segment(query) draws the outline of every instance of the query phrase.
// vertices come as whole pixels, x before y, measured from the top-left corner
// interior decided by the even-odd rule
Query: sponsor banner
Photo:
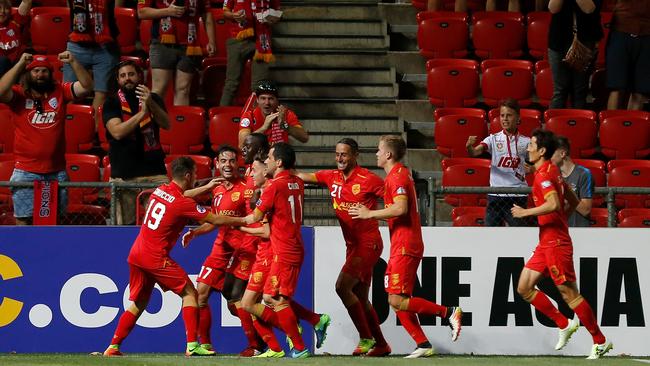
[[[82,352],[103,351],[111,339],[120,315],[129,304],[127,256],[132,243],[139,231],[138,227],[1,227],[0,231],[0,329],[0,352]],[[181,313],[181,298],[171,292],[162,293],[157,285],[149,305],[129,337],[124,341],[122,349],[126,352],[184,352],[186,339]],[[247,344],[238,319],[230,314],[219,293],[213,293],[210,299],[213,323],[212,340],[219,353],[239,353]],[[194,239],[186,250],[178,243],[171,255],[188,273],[194,282],[205,258],[209,254],[216,232]],[[302,233],[305,245],[305,258],[296,295],[296,300],[311,309],[313,304],[313,228],[304,228]],[[305,326],[305,340],[311,348],[313,336],[312,328]]]
[[[419,269],[414,295],[446,305],[460,305],[465,312],[464,323],[459,341],[451,343],[448,324],[438,318],[420,317],[425,332],[438,353],[470,354],[586,355],[591,351],[592,337],[582,326],[562,352],[553,350],[557,340],[557,330],[550,320],[539,314],[516,293],[516,286],[521,269],[537,243],[538,228],[469,228],[422,228],[425,245],[424,257]],[[596,313],[598,322],[604,334],[615,343],[612,354],[650,356],[647,341],[650,337],[650,329],[647,324],[650,299],[650,249],[647,229],[580,229],[570,231],[574,241],[574,260],[579,288]],[[315,235],[315,310],[331,314],[334,323],[329,329],[327,342],[319,352],[335,354],[351,354],[358,341],[358,334],[335,291],[336,278],[345,258],[345,249],[340,227],[317,227]],[[398,322],[393,311],[389,309],[384,289],[384,274],[389,251],[388,229],[383,226],[384,251],[381,259],[375,267],[371,291],[372,301],[382,324],[382,329],[395,354],[409,353],[415,348],[415,344]],[[553,290],[552,297],[560,300],[559,294],[550,280],[546,280],[539,285],[544,291]],[[574,316],[568,306],[563,304],[559,309],[569,317]]]

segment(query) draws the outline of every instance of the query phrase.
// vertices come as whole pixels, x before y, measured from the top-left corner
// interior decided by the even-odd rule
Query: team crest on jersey
[[[397,191],[395,192],[399,195],[407,194],[406,193],[406,191],[404,187],[398,187]]]
[[[391,274],[391,284],[394,286],[400,283],[400,278],[399,274]]]
[[[242,120],[241,118],[240,125],[241,127],[246,128],[250,127],[250,123],[251,123],[249,118],[243,118]]]
[[[354,184],[352,187],[352,193],[355,195],[359,194],[361,190],[360,184]]]
[[[198,212],[202,214],[206,212],[206,209],[202,206],[197,204],[196,208]]]
[[[16,34],[15,33],[13,29],[9,29],[6,34],[11,37],[12,37]]]
[[[549,188],[551,186],[551,182],[548,180],[546,180],[542,182],[541,185],[544,188]]]
[[[56,98],[51,98],[48,102],[51,108],[56,109],[58,106],[58,102]]]
[[[497,142],[496,147],[498,151],[502,151],[504,147],[504,144],[501,142]]]
[[[242,262],[240,264],[240,270],[242,271],[246,271],[250,266],[250,261],[246,260],[242,260]]]
[[[233,202],[237,202],[240,198],[240,192],[233,192],[231,196],[232,203]]]

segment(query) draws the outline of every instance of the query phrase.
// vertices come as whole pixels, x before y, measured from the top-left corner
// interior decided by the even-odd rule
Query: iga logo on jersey
[[[33,111],[31,115],[30,122],[34,127],[41,129],[50,128],[56,124],[56,112],[44,112],[42,113],[37,111]]]

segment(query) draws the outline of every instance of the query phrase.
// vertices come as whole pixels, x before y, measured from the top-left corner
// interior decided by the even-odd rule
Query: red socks
[[[414,340],[416,344],[420,344],[428,341],[428,340],[421,327],[416,313],[407,311],[396,311],[396,314],[402,325],[409,334]]]
[[[579,303],[573,310],[587,330],[589,331],[592,336],[594,344],[602,344],[606,341],[605,337],[602,333],[598,325],[597,320],[592,309],[586,300],[582,299]]]
[[[295,315],[298,319],[302,319],[307,321],[314,327],[320,320],[320,315],[315,313],[312,311],[306,308],[297,302],[290,299],[290,305]]]
[[[199,311],[197,307],[187,306],[182,308],[182,317],[185,323],[187,342],[197,342],[197,333],[199,318]]]
[[[559,311],[551,302],[547,296],[541,291],[536,291],[534,296],[530,302],[535,308],[551,319],[555,322],[558,328],[563,329],[567,327],[568,323],[568,319],[562,314]]]
[[[126,310],[121,316],[118,322],[116,330],[110,344],[113,345],[113,344],[117,345],[121,344],[123,340],[127,337],[132,330],[136,323],[137,319],[134,314]]]
[[[201,343],[208,344],[212,344],[210,334],[212,320],[211,315],[211,310],[209,305],[197,308],[199,309],[199,315],[198,332]]]
[[[262,313],[260,318],[265,322],[268,324],[277,328],[281,328],[279,323],[277,314],[270,308],[268,306],[264,306],[264,309]]]
[[[376,342],[376,345],[381,346],[388,345],[383,335],[376,312],[370,303],[367,303],[365,310],[366,318],[368,322],[368,325],[372,335]]]
[[[446,317],[447,307],[439,305],[435,303],[429,301],[422,298],[415,297],[411,297],[408,304],[407,311],[425,315],[434,315],[440,317]]]
[[[273,332],[272,328],[266,323],[254,317],[253,321],[253,325],[258,334],[260,335],[263,341],[267,344],[269,348],[276,352],[280,352],[282,349],[278,342],[278,341]]]
[[[279,320],[280,327],[287,335],[291,339],[293,343],[294,347],[297,351],[301,351],[305,349],[305,346],[302,338],[299,332],[297,321],[297,319],[291,307],[289,306],[284,308],[276,311],[278,322]]]
[[[236,309],[239,317],[245,334],[248,340],[249,346],[256,349],[261,349],[263,346],[258,344],[258,340],[252,318],[251,314],[247,312],[241,307]]]
[[[358,301],[348,307],[347,310],[353,323],[358,331],[361,339],[368,339],[372,338],[372,333],[371,333],[364,309],[363,305]]]

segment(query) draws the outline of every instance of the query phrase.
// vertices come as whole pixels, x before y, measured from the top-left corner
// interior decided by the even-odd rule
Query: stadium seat
[[[143,207],[148,201],[151,194],[153,193],[154,189],[145,189],[138,194],[136,198],[136,225],[138,226],[142,224],[145,213],[145,207]]]
[[[197,155],[167,155],[165,158],[165,162],[166,166],[170,166],[173,160],[179,157],[184,156],[188,156],[192,158],[196,164],[197,172],[197,179],[201,179],[210,178],[213,176],[212,169],[212,161],[209,156]]]
[[[548,32],[552,14],[547,11],[536,11],[527,14],[527,43],[530,55],[536,59],[547,59],[548,45]]]
[[[481,118],[486,119],[486,114],[484,110],[477,108],[436,108],[434,111],[434,121],[444,116],[449,115],[455,115],[473,117],[477,117]]]
[[[98,109],[98,116],[97,131],[98,137],[100,144],[100,146],[104,151],[108,152],[109,147],[109,143],[106,135],[107,131],[105,125],[103,121],[103,106],[99,106]]]
[[[485,216],[486,208],[483,206],[461,206],[459,207],[454,207],[451,212],[451,217],[452,221],[453,221],[460,216],[464,215],[473,214],[481,215]]]
[[[632,159],[616,159],[614,160],[610,160],[607,164],[607,170],[610,171],[618,167],[626,166],[639,167],[650,167],[650,160]]]
[[[224,60],[226,59],[227,53],[226,45],[227,39],[230,37],[231,29],[236,26],[231,22],[226,20],[223,15],[223,8],[213,8],[209,11],[211,11],[213,18],[215,31],[216,47],[216,51],[213,57]]]
[[[650,112],[635,110],[604,110],[598,113],[599,121],[603,122],[606,118],[613,117],[630,117],[644,119],[650,121]]]
[[[531,104],[531,98],[533,90],[533,65],[531,62],[522,60],[486,60],[481,63],[481,69],[483,73],[481,83],[481,89],[485,103],[491,107],[496,107],[500,100],[507,98],[514,98],[519,102],[520,106],[525,107]]]
[[[110,156],[106,155],[102,158],[102,168],[103,166],[102,174],[102,181],[107,182],[109,182],[111,173],[111,166],[110,162],[109,157]]]
[[[63,81],[63,66],[64,64],[58,59],[58,55],[45,55],[46,59],[52,64],[54,70],[52,75],[54,79],[60,83],[64,82]]]
[[[538,61],[535,65],[535,89],[539,104],[545,107],[548,107],[552,98],[553,94],[553,87],[554,89],[553,81],[552,72],[548,61],[544,60],[542,61]]]
[[[44,14],[47,13],[59,13],[65,9],[69,9],[68,7],[67,0],[64,0],[64,3],[61,5],[49,4],[51,5],[33,6],[30,10],[30,15],[28,15],[32,18],[38,15]]]
[[[604,155],[612,159],[639,159],[644,158],[650,155],[650,122],[644,119],[633,117],[620,116],[606,118],[601,122],[599,131],[601,150]]]
[[[13,204],[4,204],[0,205],[0,225],[16,226],[16,222],[13,211]]]
[[[523,135],[530,137],[533,130],[542,127],[541,118],[541,114],[538,110],[521,108],[520,111],[520,120],[518,126],[518,132]],[[500,108],[493,108],[488,112],[489,128],[489,133],[491,134],[500,132],[502,129],[500,121]]]
[[[436,120],[434,131],[434,138],[438,152],[448,157],[468,157],[466,146],[468,136],[477,136],[477,144],[487,136],[487,126],[484,118],[451,115],[444,116]]]
[[[12,153],[13,151],[15,129],[13,121],[14,115],[13,111],[8,108],[6,104],[0,104],[0,119],[3,123],[2,127],[0,130],[0,152],[5,153]]]
[[[205,101],[205,105],[209,107],[219,105],[223,90],[226,72],[226,64],[225,60],[214,58],[208,58],[203,60],[203,71],[201,81],[201,88]],[[252,60],[248,60],[244,67],[243,73],[240,79],[239,89],[233,101],[233,105],[243,106],[251,93],[251,74]]]
[[[430,102],[437,107],[468,107],[476,104],[479,86],[478,64],[475,62],[463,60],[457,66],[448,65],[449,61],[444,59],[441,61],[435,59],[429,61],[428,65],[432,66],[427,72],[427,90]],[[469,62],[473,67],[465,65]]]
[[[466,0],[468,10],[475,12],[484,10],[485,6],[485,1],[477,0]],[[423,11],[427,9],[427,0],[412,0],[411,3],[413,7],[420,11]],[[455,9],[455,0],[442,0],[442,10],[453,12]]]
[[[421,55],[426,59],[439,58],[461,58],[466,57],[468,53],[467,48],[469,36],[468,19],[466,13],[444,12],[427,12],[418,13],[417,17],[418,25],[417,40]]]
[[[608,187],[650,187],[650,167],[621,166],[613,169],[609,172],[608,179]],[[650,195],[616,194],[615,199],[616,208],[639,208],[650,207]]]
[[[608,227],[608,210],[605,208],[592,208],[591,210],[589,219],[590,227]]]
[[[472,20],[473,30],[472,35],[472,39],[475,49],[475,54],[482,59],[514,59],[522,56],[525,36],[523,17],[519,12],[510,12],[492,11],[490,12],[478,12],[473,15]]]
[[[465,165],[461,164],[451,166],[443,171],[442,186],[447,187],[459,186],[468,187],[485,187],[489,186],[490,168],[479,164]],[[453,206],[485,206],[487,200],[485,194],[445,194],[444,201]]]
[[[203,149],[206,131],[205,120],[205,113],[202,108],[191,106],[175,106],[168,109],[170,124],[171,125],[169,130],[160,129],[160,140],[164,151],[168,154],[195,154],[201,152]]]
[[[149,50],[151,39],[151,29],[153,22],[149,19],[141,19],[138,26],[139,32],[139,38],[142,45],[143,50],[149,55]]]
[[[607,181],[605,169],[605,164],[602,160],[584,159],[573,159],[574,163],[585,167],[591,171],[594,187],[607,187]],[[592,206],[597,207],[601,206],[605,201],[604,195],[595,194],[592,198]]]
[[[583,118],[588,119],[595,121],[597,117],[596,113],[590,110],[582,109],[547,109],[543,114],[545,122],[551,118],[556,117]]]
[[[620,210],[617,214],[617,219],[619,223],[627,218],[634,217],[641,217],[644,219],[650,219],[650,208],[625,208]]]
[[[491,163],[489,159],[476,158],[470,157],[460,157],[458,158],[446,158],[441,161],[441,169],[444,170],[449,167],[456,165],[478,165],[489,168]]]
[[[239,147],[239,122],[242,111],[241,107],[234,106],[232,107],[214,107],[209,110],[210,121],[209,130],[209,138],[212,150],[216,152],[219,146],[223,144],[228,144],[234,147]]]
[[[87,151],[93,148],[93,144],[95,135],[95,124],[94,111],[92,106],[72,104],[68,104],[66,110],[65,130],[66,148],[66,153],[77,153]]]
[[[32,39],[32,46],[39,54],[57,54],[66,50],[68,37],[70,30],[70,16],[68,7],[60,7],[46,12],[42,12],[36,11],[36,15],[32,15],[30,32]]]
[[[100,182],[100,160],[98,156],[86,154],[66,154],[66,171],[71,182]],[[98,188],[69,188],[68,193],[68,199],[71,204],[85,204],[95,202],[98,197]]]
[[[613,13],[606,11],[601,11],[600,16],[604,35],[602,40],[598,44],[598,52],[596,64],[597,67],[604,67],[606,62],[606,49],[609,32],[610,32]]]
[[[650,228],[650,219],[649,217],[637,216],[631,216],[633,217],[628,217],[619,222],[618,227],[629,228]]]
[[[469,212],[471,213],[461,214],[457,216],[457,217],[453,219],[453,227],[480,227],[485,226],[485,213],[475,212]]]
[[[557,135],[563,136],[568,138],[570,142],[571,148],[570,154],[572,158],[587,158],[592,156],[597,152],[598,138],[598,126],[594,114],[593,118],[588,118],[576,116],[557,116],[547,119],[545,125],[545,129],[552,131]]]
[[[15,162],[12,158],[11,160],[0,160],[0,181],[9,181],[13,173]],[[0,204],[10,204],[12,200],[12,193],[9,187],[0,187]]]
[[[115,10],[115,19],[120,32],[117,39],[121,54],[129,54],[136,50],[136,42],[138,34],[138,30],[137,15],[135,10],[130,8],[116,7]]]

